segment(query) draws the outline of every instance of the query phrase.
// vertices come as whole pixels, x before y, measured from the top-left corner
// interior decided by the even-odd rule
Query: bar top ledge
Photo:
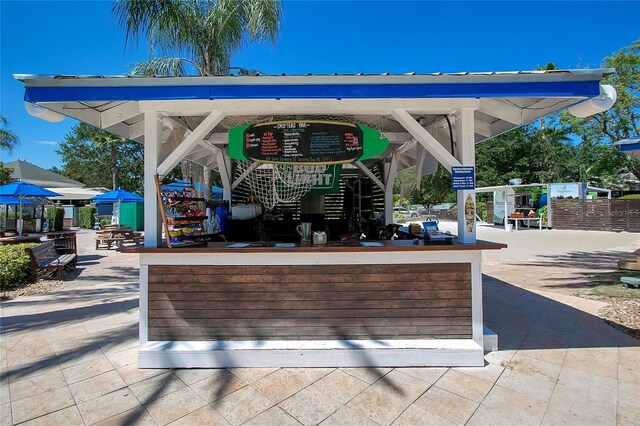
[[[173,248],[161,247],[156,248],[140,246],[132,246],[120,248],[119,251],[126,253],[178,253],[182,252],[197,253],[226,253],[230,252],[245,253],[276,252],[288,253],[313,252],[321,253],[344,252],[374,252],[405,251],[457,251],[480,250],[495,250],[507,248],[507,244],[496,243],[478,240],[476,243],[462,244],[455,242],[451,244],[423,244],[422,240],[419,245],[410,240],[395,240],[393,241],[380,241],[384,246],[365,247],[358,245],[320,245],[298,246],[294,248],[262,246],[254,247],[226,247],[232,243],[216,242],[211,242],[205,247],[177,247]]]

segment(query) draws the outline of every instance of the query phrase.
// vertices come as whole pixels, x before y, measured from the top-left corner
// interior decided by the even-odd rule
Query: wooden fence
[[[552,200],[551,209],[552,228],[556,229],[577,230],[614,231],[640,232],[640,200],[597,199],[593,200],[563,199],[565,200]]]

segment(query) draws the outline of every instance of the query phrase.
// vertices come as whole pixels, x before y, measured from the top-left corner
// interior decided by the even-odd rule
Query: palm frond
[[[174,58],[163,57],[159,58],[153,58],[149,60],[135,64],[130,74],[135,75],[153,76],[157,75],[162,76],[182,76],[187,75],[185,65],[191,65],[201,74],[199,66],[192,60],[185,58]]]
[[[11,153],[14,147],[19,144],[19,140],[18,136],[14,133],[10,131],[4,129],[0,129],[0,149],[4,149]]]
[[[127,40],[139,40],[144,33],[149,43],[149,57],[162,56],[158,61],[150,60],[145,63],[137,65],[133,72],[139,74],[183,75],[185,71],[183,63],[188,57],[201,75],[216,75],[225,74],[230,71],[231,57],[244,45],[253,41],[263,42],[268,40],[274,42],[280,28],[280,20],[283,8],[281,0],[117,0],[112,9],[119,21],[120,26],[125,29]],[[180,57],[180,61],[166,62],[170,56]]]

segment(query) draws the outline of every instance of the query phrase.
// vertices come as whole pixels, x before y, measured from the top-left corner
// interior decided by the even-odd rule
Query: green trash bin
[[[126,225],[130,227],[135,231],[144,231],[144,202],[122,202],[120,208],[120,214],[119,223],[122,225]]]

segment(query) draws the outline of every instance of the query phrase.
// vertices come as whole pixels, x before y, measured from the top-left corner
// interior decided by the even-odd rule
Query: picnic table
[[[0,237],[8,237],[15,236],[19,235],[18,229],[16,228],[0,228]]]
[[[110,227],[107,229],[96,231],[96,249],[98,249],[101,244],[106,244],[108,250],[111,246],[114,242],[117,247],[119,247],[125,242],[130,241],[139,244],[143,238],[141,232],[134,232],[132,228],[118,227]]]
[[[542,222],[541,217],[534,217],[528,218],[530,217],[518,218],[509,217],[507,218],[509,222],[513,221],[516,225],[514,227],[516,231],[519,229],[518,224],[519,221],[522,221],[522,223],[527,225],[527,227],[530,227],[532,221],[535,222],[537,221],[538,228],[542,231]]]
[[[15,244],[30,243],[41,243],[41,237],[36,235],[31,235],[29,236],[16,236],[4,237],[0,238],[0,244],[5,245]]]

